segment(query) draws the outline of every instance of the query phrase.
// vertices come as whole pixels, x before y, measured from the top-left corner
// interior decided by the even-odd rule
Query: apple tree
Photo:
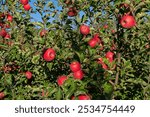
[[[115,100],[134,99],[150,99],[150,44],[150,0],[122,0],[118,1],[112,0],[59,0],[55,1],[51,0],[35,0],[34,2],[30,0],[5,0],[1,2],[0,13],[0,99],[11,99],[15,100],[24,99],[39,99],[62,100],[87,100],[91,99],[96,100],[105,100],[111,99]],[[36,14],[37,17],[32,17]]]

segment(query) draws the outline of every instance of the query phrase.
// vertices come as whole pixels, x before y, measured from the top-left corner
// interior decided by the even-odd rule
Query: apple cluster
[[[24,10],[28,11],[32,8],[31,7],[28,0],[20,0],[20,2],[23,6]]]
[[[7,29],[11,28],[10,27],[9,22],[10,24],[13,20],[13,16],[9,13],[3,13],[1,14],[0,15],[0,20],[1,18],[0,23],[0,29],[1,27],[0,32],[0,36],[4,38],[5,39],[10,39],[11,37],[11,36],[7,31]]]

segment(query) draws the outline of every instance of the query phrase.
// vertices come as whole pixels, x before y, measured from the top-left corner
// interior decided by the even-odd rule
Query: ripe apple
[[[80,33],[84,35],[88,35],[90,33],[90,29],[89,26],[83,24],[83,25],[80,26]]]
[[[46,61],[50,61],[54,60],[54,59],[56,55],[56,53],[54,49],[50,48],[49,48],[44,52],[43,57],[43,59]]]
[[[0,23],[0,27],[3,28],[4,26],[4,25],[1,21]]]
[[[57,82],[59,86],[62,86],[67,79],[68,79],[67,76],[63,75],[62,76],[58,76]]]
[[[90,47],[94,48],[98,43],[96,39],[94,38],[93,38],[89,40],[88,43]]]
[[[40,33],[41,38],[42,37],[46,35],[47,31],[48,30],[43,29]]]
[[[4,37],[8,34],[7,33],[5,29],[1,29],[0,32],[0,36]]]
[[[73,75],[75,79],[77,79],[81,80],[84,76],[84,74],[82,70],[80,70],[75,72],[74,71]]]
[[[90,96],[83,94],[82,94],[78,96],[78,99],[81,100],[90,100]]]
[[[11,37],[9,33],[8,32],[4,38],[6,39],[10,39]]]
[[[92,37],[97,40],[98,43],[101,43],[102,42],[100,36],[99,38],[99,34],[96,34]]]
[[[28,4],[28,0],[20,0],[21,4],[24,5]]]
[[[104,26],[104,29],[107,29],[108,27],[108,25],[106,23]]]
[[[108,66],[104,63],[103,62],[102,67],[103,69],[107,70],[108,68]]]
[[[68,13],[67,12],[68,16],[72,17],[77,15],[77,12],[75,7],[70,7]]]
[[[23,6],[24,8],[24,10],[29,11],[31,8],[30,4],[27,4]]]
[[[7,21],[8,21],[12,22],[13,20],[13,19],[12,15],[8,14],[7,17]]]
[[[129,15],[125,15],[121,18],[120,22],[121,26],[128,29],[129,28],[131,28],[135,26],[136,24],[135,18],[133,16]]]
[[[113,62],[114,58],[114,53],[110,51],[108,51],[105,56],[109,61],[109,62]]]
[[[104,63],[102,58],[98,58],[98,62],[99,64],[103,64]]]
[[[0,92],[0,100],[4,98],[5,96],[4,92]]]
[[[80,70],[81,70],[81,64],[77,61],[75,61],[70,64],[70,68],[72,72],[76,72]]]
[[[31,79],[32,77],[32,73],[30,71],[26,71],[25,74],[25,75],[27,79]]]

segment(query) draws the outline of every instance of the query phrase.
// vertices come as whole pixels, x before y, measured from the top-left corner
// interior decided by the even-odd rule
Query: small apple
[[[84,35],[88,35],[90,33],[90,29],[89,26],[83,24],[83,25],[80,26],[80,33]]]
[[[88,43],[91,48],[94,48],[98,43],[96,39],[93,38],[89,40]]]
[[[78,96],[78,99],[81,100],[90,100],[90,96],[83,94],[82,94]]]
[[[84,74],[82,70],[81,70],[74,72],[73,75],[75,79],[77,79],[82,80],[82,79],[84,76]]]
[[[72,72],[76,72],[80,70],[81,70],[81,64],[77,61],[75,61],[70,64],[70,68]]]
[[[1,21],[0,23],[0,27],[3,28],[4,26],[4,25]]]
[[[72,17],[77,15],[77,12],[75,7],[70,7],[68,13],[67,13],[69,17]]]
[[[114,53],[110,51],[108,51],[105,56],[109,61],[109,62],[113,62],[114,57]]]
[[[32,73],[30,71],[26,71],[25,74],[25,75],[27,79],[31,79],[32,77]]]
[[[4,37],[8,34],[7,33],[5,29],[1,29],[0,32],[0,36]]]
[[[7,17],[7,21],[8,21],[12,22],[13,20],[13,19],[12,15],[8,14]]]
[[[99,34],[96,34],[92,37],[97,40],[98,43],[101,43],[102,42],[100,36],[99,38]]]
[[[40,33],[41,38],[42,37],[46,35],[47,31],[48,30],[43,29]]]
[[[62,86],[67,79],[68,79],[67,76],[63,75],[62,76],[58,76],[57,81],[58,85],[61,86]]]
[[[134,27],[136,24],[135,18],[133,16],[129,15],[125,15],[121,18],[120,22],[121,26],[128,29]]]
[[[104,63],[103,62],[102,67],[103,69],[107,70],[108,68],[108,66]]]
[[[27,4],[23,6],[24,8],[24,10],[29,11],[31,8],[30,4]]]
[[[4,38],[6,39],[10,39],[11,37],[9,33],[8,32]]]
[[[0,92],[0,100],[2,100],[5,96],[4,92]]]
[[[103,27],[105,28],[103,29],[107,29],[108,27],[108,25],[106,23]]]
[[[44,52],[43,57],[43,59],[46,61],[50,61],[54,60],[54,59],[56,55],[56,53],[54,49],[50,48],[49,48]]]
[[[24,5],[28,4],[29,1],[27,0],[20,0],[21,4]]]

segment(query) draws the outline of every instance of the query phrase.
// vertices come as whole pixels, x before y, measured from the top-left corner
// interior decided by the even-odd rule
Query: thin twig
[[[119,84],[118,83],[120,70],[118,69],[120,69],[118,65],[117,67],[117,72],[115,80],[115,85]],[[121,58],[121,53],[118,53],[117,57],[118,55],[117,59],[118,57],[118,63],[120,66]]]

